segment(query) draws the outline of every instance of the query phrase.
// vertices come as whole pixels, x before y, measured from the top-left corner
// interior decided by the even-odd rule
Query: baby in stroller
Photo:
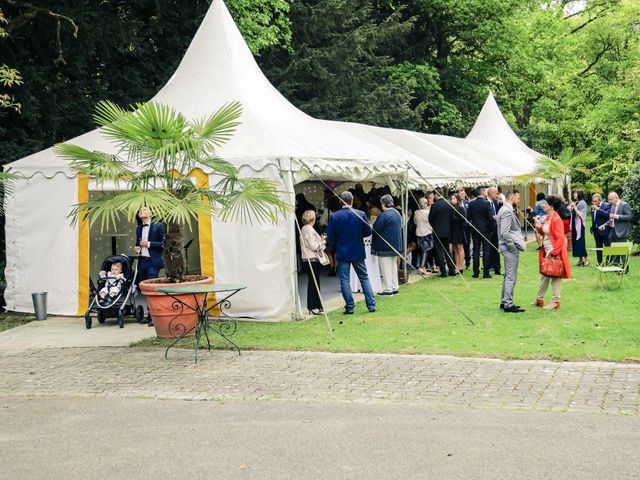
[[[121,262],[113,262],[109,272],[102,270],[99,273],[99,277],[105,280],[103,288],[101,288],[98,294],[103,301],[107,296],[114,298],[120,294],[124,280],[123,267]]]
[[[135,286],[137,274],[137,261],[130,258],[126,254],[108,256],[103,262],[98,277],[98,286],[89,278],[89,287],[91,299],[88,309],[85,313],[85,324],[87,329],[92,328],[92,314],[96,315],[99,323],[103,323],[110,318],[117,318],[119,327],[124,327],[126,316],[133,316],[140,322],[144,317],[144,309],[142,305],[136,303]]]

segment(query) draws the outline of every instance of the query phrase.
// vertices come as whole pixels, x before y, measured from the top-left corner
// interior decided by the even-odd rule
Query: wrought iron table
[[[237,320],[224,312],[232,306],[228,299],[247,287],[242,285],[220,285],[182,285],[160,288],[157,291],[165,294],[174,299],[179,310],[177,317],[183,312],[185,307],[195,312],[198,318],[195,326],[184,332],[164,350],[166,359],[169,349],[195,329],[195,342],[194,346],[195,354],[195,361],[197,362],[200,338],[204,335],[206,339],[208,350],[212,350],[208,331],[212,331],[234,347],[240,355],[240,348],[230,339],[237,330]],[[193,295],[195,307],[182,301],[175,295]],[[207,298],[210,293],[216,293],[216,303],[209,307]],[[208,313],[217,307],[221,315],[212,316]]]

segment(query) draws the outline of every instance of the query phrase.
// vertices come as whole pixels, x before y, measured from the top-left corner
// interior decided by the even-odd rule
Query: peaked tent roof
[[[279,165],[281,161],[292,162],[292,170],[301,170],[305,166],[334,174],[338,178],[351,168],[363,178],[405,171],[405,162],[413,156],[399,148],[392,150],[383,148],[352,135],[332,122],[320,122],[297,109],[275,89],[261,71],[222,0],[214,0],[174,75],[152,100],[169,104],[188,118],[200,118],[209,115],[227,102],[239,101],[243,108],[241,123],[231,141],[218,150],[218,154],[238,166],[248,166],[257,171],[270,164]],[[9,164],[16,171],[28,174],[38,171],[47,174],[58,172],[72,174],[67,161],[57,156],[50,148]],[[97,129],[68,141],[92,150],[115,152],[115,145]]]
[[[317,120],[297,109],[274,88],[262,72],[222,0],[214,0],[174,75],[152,100],[168,104],[188,118],[200,118],[209,115],[227,102],[239,101],[243,108],[241,123],[231,141],[216,152],[237,166],[259,171],[271,165],[294,171],[296,183],[313,177],[312,172],[337,179],[380,179],[406,172],[408,163],[421,172],[411,177],[419,185],[424,178],[435,186],[458,182],[485,183],[490,179],[505,179],[530,171],[538,154],[525,146],[509,128],[491,94],[469,136],[488,146],[483,146],[472,140],[452,139],[401,130],[386,129],[357,124]],[[48,177],[60,172],[73,177],[68,161],[59,157],[50,148],[9,164],[13,170],[30,176],[38,172]],[[116,146],[97,129],[68,141],[88,149],[116,153]]]
[[[484,144],[512,159],[512,164],[516,161],[518,175],[529,173],[535,168],[536,162],[543,155],[530,148],[523,142],[520,139],[511,128],[505,119],[492,93],[489,93],[484,105],[471,131],[466,138],[470,140],[475,140]]]

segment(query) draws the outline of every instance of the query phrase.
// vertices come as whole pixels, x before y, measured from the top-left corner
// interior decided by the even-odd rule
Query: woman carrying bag
[[[325,252],[325,240],[315,231],[314,226],[316,217],[314,210],[306,210],[302,215],[301,219],[303,224],[300,235],[301,255],[305,270],[308,276],[307,295],[307,307],[310,314],[319,315],[323,313],[323,308],[320,296],[320,265],[329,265],[329,260]]]
[[[543,206],[547,217],[543,225],[537,219],[535,225],[538,232],[542,237],[542,248],[540,248],[539,261],[540,272],[542,276],[540,285],[534,305],[548,310],[560,308],[561,280],[570,278],[571,273],[563,222],[558,212],[562,205],[562,200],[556,196],[548,196]],[[551,282],[553,298],[548,305],[544,306],[544,297]]]

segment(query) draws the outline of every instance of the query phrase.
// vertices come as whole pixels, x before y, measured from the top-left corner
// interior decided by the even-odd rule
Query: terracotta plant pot
[[[159,279],[151,279],[140,282],[139,286],[146,299],[148,308],[158,337],[165,339],[173,339],[178,337],[188,330],[193,329],[187,336],[193,336],[195,332],[195,326],[197,322],[197,315],[194,311],[178,302],[173,298],[164,293],[155,291],[160,288],[176,286],[176,283],[156,283]],[[211,284],[213,278],[198,276],[186,276],[184,282],[178,285]],[[195,300],[192,294],[173,295],[186,304],[195,308]],[[198,297],[198,302],[202,304],[202,293]]]

